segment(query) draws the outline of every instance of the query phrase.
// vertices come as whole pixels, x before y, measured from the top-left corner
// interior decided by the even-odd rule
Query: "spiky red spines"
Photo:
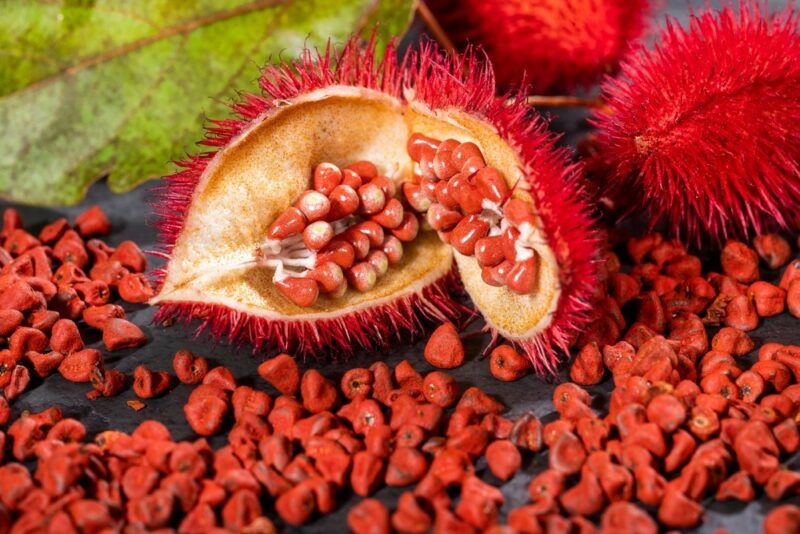
[[[650,8],[650,0],[428,0],[428,4],[450,37],[461,47],[469,43],[482,46],[492,61],[499,83],[505,86],[520,84],[524,74],[527,82],[535,93],[568,92],[578,87],[587,87],[596,82],[604,75],[615,71],[621,59],[629,52],[631,43],[640,37],[646,29]]]
[[[612,194],[629,205],[629,212],[645,212],[654,225],[663,220],[673,234],[699,244],[704,236],[721,244],[728,236],[744,237],[769,230],[791,227],[800,215],[800,90],[800,26],[797,13],[790,7],[771,15],[759,3],[741,4],[738,15],[730,5],[716,13],[708,11],[692,15],[687,29],[670,19],[657,47],[651,51],[641,51],[623,64],[620,78],[606,81],[603,91],[607,109],[598,112],[593,122],[598,128],[597,155],[591,165],[602,170]]]
[[[236,118],[213,122],[203,144],[214,148],[225,147],[280,107],[311,92],[337,86],[363,87],[383,92],[406,104],[425,107],[433,112],[455,110],[475,116],[493,125],[501,137],[516,149],[528,180],[517,186],[530,190],[536,201],[545,236],[558,259],[561,289],[558,306],[548,327],[534,339],[519,342],[540,370],[553,370],[559,358],[556,351],[567,351],[569,343],[585,323],[595,279],[596,242],[592,232],[588,207],[582,198],[576,169],[569,165],[565,151],[556,147],[556,138],[549,133],[543,120],[526,106],[522,97],[508,101],[508,95],[497,96],[493,71],[470,50],[462,56],[446,57],[432,44],[423,45],[418,52],[408,52],[400,62],[396,59],[394,46],[389,47],[384,60],[376,62],[372,42],[365,47],[351,39],[337,55],[330,46],[322,54],[306,50],[296,62],[270,65],[264,68],[260,84],[263,95],[244,95],[243,100],[233,106]],[[417,324],[415,319],[387,321],[396,317],[395,310],[385,309],[376,316],[343,321],[337,320],[311,327],[314,331],[310,341],[307,325],[298,321],[272,321],[246,315],[228,308],[187,303],[166,303],[159,313],[159,319],[173,315],[205,317],[201,326],[215,334],[285,348],[320,350],[316,338],[337,343],[344,352],[373,340],[379,345],[393,337],[395,331]],[[197,182],[213,158],[214,152],[205,152],[180,163],[182,171],[166,179],[160,190],[161,199],[156,208],[160,216],[162,251],[169,255],[180,233]],[[444,289],[454,284],[449,278],[445,283],[432,286],[421,297],[414,295],[401,309],[408,312],[416,310],[429,317],[455,317],[459,305]],[[392,325],[393,331],[370,337],[384,325]],[[372,319],[364,325],[359,319]]]
[[[235,345],[252,344],[255,350],[278,350],[308,357],[333,356],[348,356],[360,349],[371,350],[386,350],[395,342],[414,340],[425,328],[427,323],[456,322],[471,311],[453,298],[462,292],[456,274],[452,272],[445,277],[426,287],[419,293],[413,293],[387,305],[355,312],[338,318],[313,321],[301,320],[272,320],[237,311],[226,306],[192,302],[168,303],[161,305],[153,321],[160,322],[166,319],[178,319],[188,323],[193,320],[199,320],[196,334],[206,332],[215,340],[225,339]]]

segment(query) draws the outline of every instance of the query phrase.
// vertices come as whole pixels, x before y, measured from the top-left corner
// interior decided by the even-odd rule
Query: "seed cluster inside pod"
[[[475,257],[482,269],[482,280],[493,286],[505,286],[517,294],[528,294],[536,289],[536,246],[544,244],[534,236],[535,217],[527,203],[510,198],[510,189],[500,171],[486,163],[479,147],[473,142],[460,142],[454,139],[439,141],[414,132],[408,140],[407,151],[414,164],[413,175],[398,187],[396,180],[379,174],[375,165],[367,161],[359,161],[341,169],[329,161],[317,165],[313,173],[313,188],[303,192],[295,203],[278,216],[270,226],[265,240],[256,250],[256,263],[274,270],[273,281],[284,296],[298,306],[312,307],[321,293],[331,298],[341,297],[349,287],[360,292],[370,291],[390,267],[403,259],[403,243],[414,241],[421,226],[437,231],[441,239],[463,255]]]

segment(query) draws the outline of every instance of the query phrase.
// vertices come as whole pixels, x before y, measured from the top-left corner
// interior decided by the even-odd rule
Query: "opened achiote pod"
[[[518,99],[495,95],[494,74],[472,54],[446,58],[429,45],[398,60],[391,46],[382,61],[376,61],[374,47],[351,41],[339,53],[306,51],[296,63],[265,66],[260,83],[262,95],[249,95],[234,107],[238,118],[214,122],[204,143],[216,149],[184,161],[182,171],[166,179],[159,208],[163,246],[169,259],[154,303],[160,305],[159,317],[199,317],[213,335],[304,354],[330,350],[346,354],[362,347],[379,347],[421,330],[426,320],[453,320],[463,311],[457,292],[460,280],[493,333],[511,340],[526,351],[539,370],[551,369],[584,322],[595,281],[596,242],[587,208],[580,196],[577,173],[539,118]]]

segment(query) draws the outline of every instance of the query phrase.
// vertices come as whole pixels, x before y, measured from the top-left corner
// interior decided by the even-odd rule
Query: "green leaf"
[[[409,26],[414,0],[162,0],[67,0],[55,1],[5,0],[0,11],[0,122],[4,129],[0,149],[0,197],[31,204],[66,204],[78,202],[95,179],[110,173],[109,184],[113,191],[126,191],[143,180],[169,172],[173,160],[192,150],[205,117],[223,117],[230,114],[224,104],[234,99],[237,89],[254,89],[260,65],[271,59],[294,57],[305,46],[324,46],[329,38],[340,44],[353,32],[369,33],[376,22],[382,47],[391,35],[401,35]]]

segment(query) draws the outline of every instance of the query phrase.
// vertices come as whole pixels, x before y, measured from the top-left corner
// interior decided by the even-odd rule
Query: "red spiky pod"
[[[483,46],[493,63],[498,80],[503,85],[519,84],[524,75],[534,93],[570,92],[578,87],[587,87],[598,81],[604,74],[615,72],[620,61],[629,51],[631,43],[640,37],[645,30],[650,9],[650,0],[429,0],[427,3],[448,35],[460,48],[469,43]]]
[[[579,189],[577,172],[542,120],[525,106],[523,97],[496,96],[492,70],[471,54],[449,58],[427,45],[398,61],[391,46],[382,61],[376,61],[374,46],[351,41],[338,53],[305,51],[297,61],[264,67],[260,95],[250,94],[233,107],[238,117],[213,123],[203,144],[215,148],[181,163],[183,170],[163,180],[158,205],[163,253],[168,260],[154,304],[161,306],[156,319],[172,317],[197,318],[214,336],[307,355],[383,347],[422,328],[425,319],[452,320],[462,310],[454,296],[456,262],[460,279],[491,329],[526,349],[539,370],[553,370],[560,350],[564,351],[585,322],[596,278],[597,245],[588,208]],[[516,267],[524,260],[531,269],[516,269],[516,276],[487,283],[482,279],[485,270],[466,246],[476,234],[444,225],[450,217],[469,230],[477,226],[497,234],[502,226],[513,237],[504,267]],[[451,186],[453,196],[483,191],[470,216],[459,202],[448,196],[446,207],[424,187],[435,185],[443,191],[457,176],[440,180],[441,166],[454,165],[453,148],[459,156],[470,155],[459,174],[462,187]],[[372,223],[370,243],[376,230],[386,237],[364,247],[380,247],[375,272],[357,259],[361,241],[350,232],[364,222]],[[331,234],[351,242],[350,256],[329,251]],[[328,189],[334,185],[346,194],[353,180],[359,195],[348,208],[346,198]],[[395,235],[402,240],[402,259],[392,260],[393,247],[384,247]],[[317,272],[325,266],[348,275],[334,283]],[[328,202],[331,207],[327,216],[310,212]],[[394,209],[406,214],[398,227]],[[386,195],[369,188],[378,182]],[[316,238],[329,244],[319,249]],[[512,204],[511,216],[503,213]]]
[[[760,4],[741,4],[738,15],[730,5],[718,12],[707,11],[692,15],[687,29],[670,19],[654,50],[642,51],[623,64],[620,78],[606,81],[602,91],[606,106],[593,120],[598,129],[595,157],[588,165],[599,170],[612,198],[616,198],[633,213],[645,213],[654,226],[663,220],[673,234],[699,244],[709,239],[720,245],[728,236],[746,237],[754,233],[790,227],[800,219],[800,28],[796,12],[790,7],[772,15]]]

